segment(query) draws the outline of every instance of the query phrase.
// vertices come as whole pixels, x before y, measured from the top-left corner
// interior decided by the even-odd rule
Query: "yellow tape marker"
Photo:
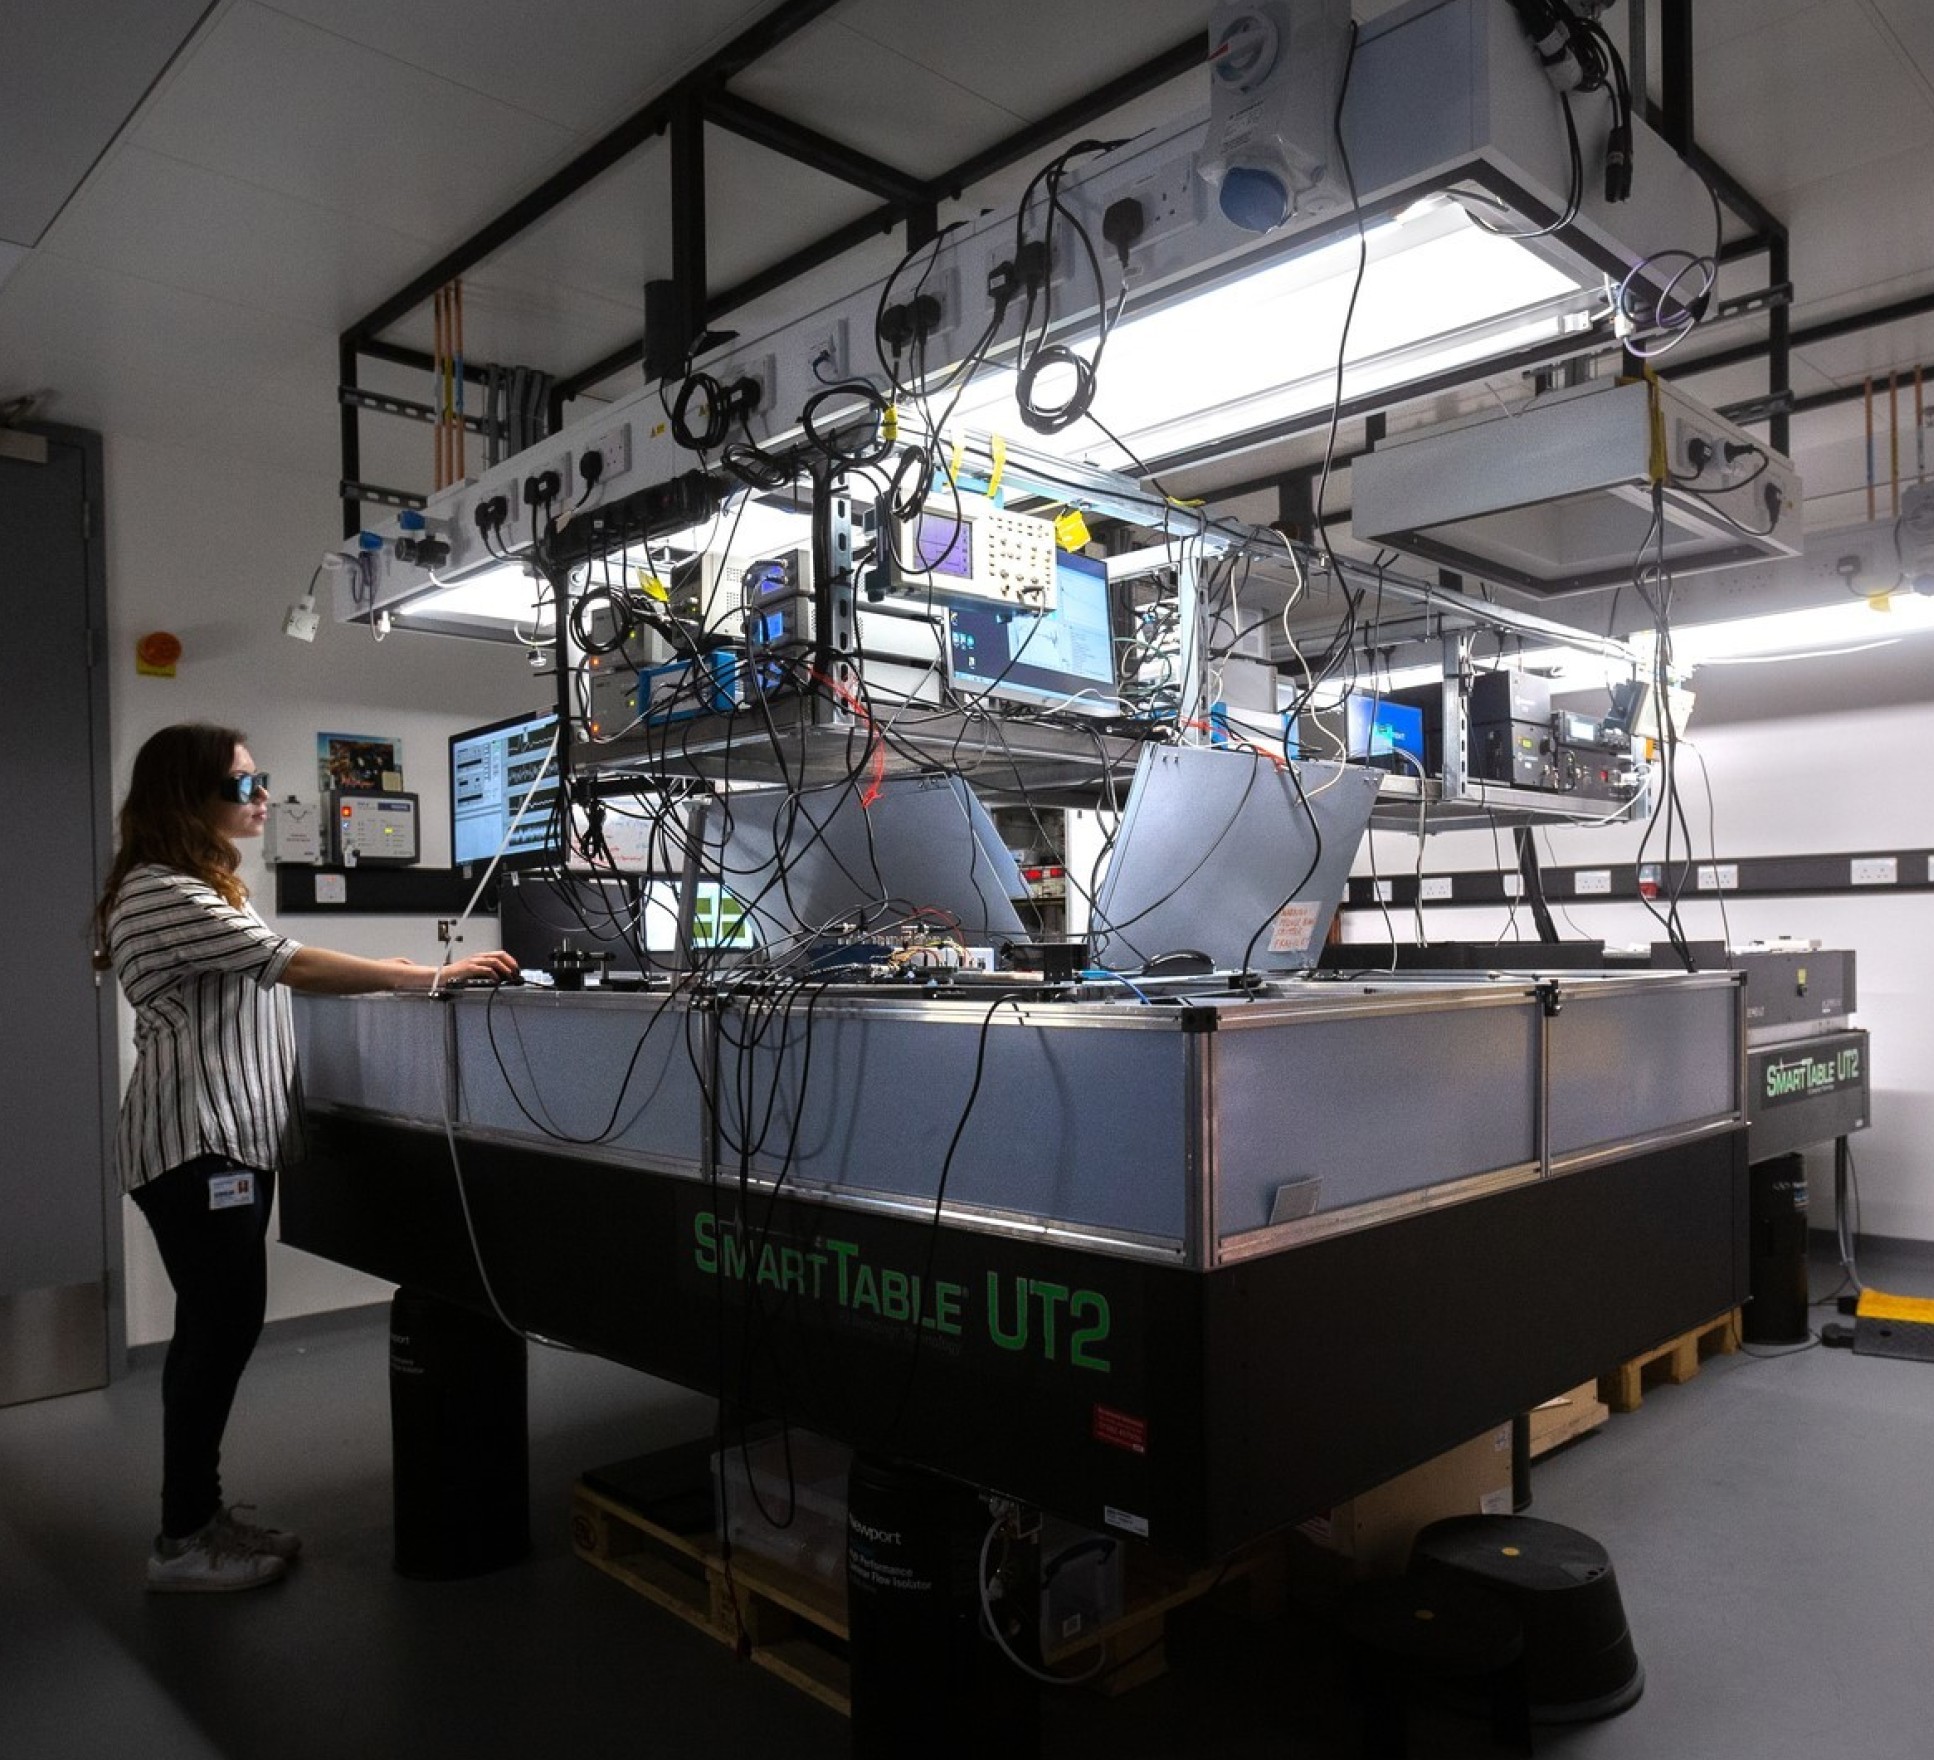
[[[1070,509],[1056,518],[1055,527],[1057,541],[1061,548],[1072,552],[1083,549],[1092,539],[1082,513],[1079,509]]]

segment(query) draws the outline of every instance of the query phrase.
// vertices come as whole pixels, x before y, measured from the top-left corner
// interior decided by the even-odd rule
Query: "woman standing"
[[[266,1234],[277,1168],[300,1147],[301,1122],[290,1010],[281,986],[313,992],[430,991],[440,981],[504,978],[516,968],[508,953],[484,953],[438,968],[403,959],[374,960],[301,945],[271,930],[249,905],[237,842],[261,835],[269,808],[268,784],[237,731],[202,723],[162,728],[139,750],[119,820],[119,845],[96,916],[96,966],[113,969],[135,1012],[136,1065],[120,1113],[116,1152],[122,1184],[148,1221],[176,1295],[175,1326],[163,1370],[163,1519],[146,1572],[154,1590],[239,1590],[279,1579],[300,1549],[295,1535],[243,1521],[221,1498],[219,1447],[235,1390],[262,1327],[266,1295]]]

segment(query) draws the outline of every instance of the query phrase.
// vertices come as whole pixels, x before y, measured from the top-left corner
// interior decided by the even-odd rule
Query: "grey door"
[[[100,438],[72,430],[0,431],[0,569],[4,574],[8,638],[0,643],[0,791],[8,822],[0,837],[0,928],[4,928],[10,997],[0,1008],[0,1405],[105,1384],[109,1358],[109,1265],[119,1261],[119,1202],[109,1183],[109,1132],[115,1097],[112,992],[90,971],[88,914],[109,857],[107,678],[96,657],[105,623]]]

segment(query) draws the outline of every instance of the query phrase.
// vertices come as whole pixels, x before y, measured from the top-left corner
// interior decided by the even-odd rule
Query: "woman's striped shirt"
[[[124,1191],[202,1154],[222,1153],[247,1166],[273,1170],[299,1150],[301,1121],[291,1013],[286,992],[277,982],[301,945],[275,932],[247,905],[232,908],[212,886],[186,874],[151,865],[133,868],[116,895],[108,920],[108,949],[117,977],[135,1012],[136,1066],[118,1118],[117,1158]]]

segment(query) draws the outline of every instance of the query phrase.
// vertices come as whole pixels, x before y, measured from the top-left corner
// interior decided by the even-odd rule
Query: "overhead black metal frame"
[[[1197,33],[932,178],[901,171],[729,91],[730,80],[839,4],[840,0],[787,0],[344,331],[338,348],[344,535],[357,531],[364,498],[388,505],[421,505],[421,496],[360,482],[360,411],[416,415],[416,410],[379,405],[358,390],[359,362],[369,358],[429,371],[433,358],[380,335],[452,279],[500,249],[618,162],[663,134],[672,137],[673,269],[688,335],[897,226],[906,226],[910,248],[933,235],[937,204],[1202,63],[1206,41]],[[1647,104],[1648,120],[1709,184],[1723,205],[1753,230],[1720,249],[1726,264],[1763,254],[1768,267],[1767,338],[1675,363],[1675,378],[1760,359],[1767,360],[1767,394],[1728,409],[1744,419],[1766,420],[1774,449],[1788,450],[1790,415],[1857,397],[1858,386],[1795,397],[1791,389],[1791,349],[1934,310],[1931,294],[1793,329],[1790,316],[1789,241],[1785,224],[1697,142],[1694,132],[1693,0],[1662,0],[1659,17],[1661,104]],[[881,198],[881,205],[723,291],[706,287],[702,133],[707,125],[723,129]],[[640,338],[555,380],[549,406],[554,426],[568,400],[642,359]],[[1643,7],[1631,7],[1633,61],[1643,71],[1646,55]],[[486,369],[466,362],[465,378],[482,381]],[[1229,493],[1264,486],[1244,481]]]
[[[938,175],[929,179],[889,166],[728,90],[731,79],[839,4],[841,0],[783,0],[776,8],[349,327],[339,338],[339,386],[344,536],[354,536],[372,486],[361,483],[359,362],[370,358],[430,371],[432,356],[385,340],[381,333],[430,299],[438,289],[505,246],[608,169],[662,134],[670,135],[673,278],[687,335],[694,335],[723,315],[901,224],[907,227],[910,248],[933,236],[937,203],[1202,63],[1207,39],[1200,31]],[[882,205],[721,293],[706,286],[703,136],[706,125],[718,127],[882,198]],[[555,426],[568,399],[642,359],[643,335],[636,341],[555,381],[549,408]],[[466,379],[481,379],[484,369],[465,363]],[[388,491],[390,505],[421,498]]]
[[[1694,48],[1692,0],[1661,0],[1661,105],[1655,113],[1648,103],[1649,118],[1676,152],[1705,179],[1721,203],[1754,229],[1751,238],[1730,253],[1719,240],[1721,261],[1734,260],[1763,251],[1767,260],[1767,281],[1774,287],[1790,284],[1789,236],[1785,225],[1736,178],[1697,146],[1694,122]],[[1773,450],[1783,454],[1790,448],[1791,332],[1790,304],[1782,300],[1769,307],[1767,340],[1764,352],[1768,367],[1769,440]]]

